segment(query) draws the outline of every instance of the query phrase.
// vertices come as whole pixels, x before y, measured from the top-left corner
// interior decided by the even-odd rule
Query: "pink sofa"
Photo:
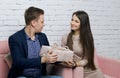
[[[105,77],[106,78],[120,78],[120,60],[114,59],[109,58],[98,55],[95,53],[95,57],[94,62],[95,60],[96,66],[97,64],[102,71]],[[83,67],[77,67],[73,72],[72,69],[68,68],[65,68],[63,72],[62,71],[63,75],[63,78],[84,78],[84,73],[83,75],[84,71],[83,73],[84,70]],[[74,71],[74,75],[73,73]]]
[[[7,60],[5,56],[9,53],[9,49],[8,42],[6,41],[0,41],[0,78],[7,78],[8,73],[9,69],[9,66]]]
[[[99,66],[104,74],[105,74],[106,78],[120,78],[120,60],[117,60],[108,58],[98,55],[96,55],[96,61],[97,61]],[[10,68],[10,64],[9,59],[6,59],[6,55],[9,53],[9,49],[8,42],[6,41],[0,41],[0,78],[7,78],[8,73]],[[75,70],[75,73],[78,74],[74,76],[78,76],[78,78],[83,78],[83,69],[84,68],[80,67],[79,68]],[[71,78],[72,76],[70,74],[70,70],[65,70],[64,73],[65,74],[69,72],[69,76],[68,73],[66,78]],[[77,70],[79,72],[76,72]],[[82,73],[77,73],[80,72]]]
[[[108,76],[110,76],[110,78],[120,78],[120,60],[116,59],[108,58],[98,55],[97,56],[98,61],[99,65],[99,66],[104,74]]]

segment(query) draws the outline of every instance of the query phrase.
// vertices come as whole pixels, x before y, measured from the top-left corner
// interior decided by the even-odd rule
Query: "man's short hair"
[[[34,7],[29,7],[25,12],[24,16],[26,25],[30,25],[31,21],[35,19],[38,19],[40,15],[43,15],[44,14],[44,10]]]

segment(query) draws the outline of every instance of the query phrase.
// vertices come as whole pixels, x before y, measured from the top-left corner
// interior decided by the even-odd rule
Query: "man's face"
[[[39,32],[41,32],[44,26],[44,15],[40,15],[38,19],[37,21],[36,19],[36,24],[35,29],[36,33]]]

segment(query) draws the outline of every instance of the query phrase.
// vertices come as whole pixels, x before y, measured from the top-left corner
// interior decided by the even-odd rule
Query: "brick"
[[[120,4],[119,6],[120,1],[118,0],[108,0],[110,1],[104,0],[91,0],[93,1],[87,0],[71,0],[73,1],[65,0],[22,0],[18,1],[14,0],[0,0],[0,40],[7,39],[10,35],[19,30],[23,28],[25,24],[24,19],[24,15],[25,9],[29,7],[30,6],[35,6],[41,8],[45,10],[45,26],[43,30],[47,35],[50,42],[50,44],[52,44],[56,42],[59,46],[61,43],[61,38],[65,33],[69,32],[70,28],[70,24],[71,18],[73,12],[79,10],[84,10],[89,13],[90,19],[91,27],[93,34],[96,48],[99,54],[104,55],[109,57],[118,58],[120,57],[120,52],[119,54],[120,48],[119,49],[120,43]],[[109,53],[110,52],[112,53]]]

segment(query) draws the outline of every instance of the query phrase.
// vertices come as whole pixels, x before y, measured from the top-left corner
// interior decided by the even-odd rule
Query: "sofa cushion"
[[[9,69],[9,68],[5,61],[3,57],[0,57],[0,78],[7,78],[8,73]]]
[[[5,60],[9,67],[10,69],[12,65],[12,58],[10,52],[9,53],[5,55]]]
[[[0,54],[5,54],[9,52],[8,40],[7,42],[7,40],[5,41],[0,41]]]

